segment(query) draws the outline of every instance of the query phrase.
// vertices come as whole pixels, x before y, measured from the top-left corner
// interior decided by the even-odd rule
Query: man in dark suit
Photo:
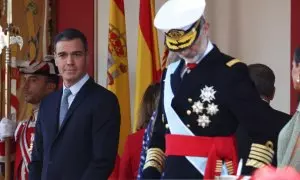
[[[114,94],[97,84],[87,75],[88,59],[88,50],[86,37],[79,31],[75,29],[67,29],[56,36],[54,43],[55,60],[63,80],[63,88],[57,92],[51,94],[41,102],[36,127],[36,131],[32,156],[32,161],[29,165],[29,180],[90,180],[107,179],[111,173],[113,169],[118,147],[120,124],[120,111],[118,101]]]
[[[275,75],[273,71],[267,66],[263,64],[248,64],[249,73],[250,77],[254,83],[257,90],[258,91],[263,102],[266,107],[270,107],[269,103],[273,100],[275,92]],[[244,159],[244,164],[249,153],[251,145],[251,138],[247,134],[244,127],[240,125],[237,130],[236,135],[237,133],[237,138],[239,157]],[[274,121],[270,126],[270,128],[273,132],[273,137],[277,140],[278,135],[280,131],[284,126],[291,118],[291,116],[285,113],[272,108],[273,111],[271,116]],[[274,153],[275,151],[274,157],[272,163],[273,166],[276,166],[277,156],[276,154],[277,150],[277,143],[274,143]],[[243,170],[243,174],[251,174],[251,169],[245,167]]]

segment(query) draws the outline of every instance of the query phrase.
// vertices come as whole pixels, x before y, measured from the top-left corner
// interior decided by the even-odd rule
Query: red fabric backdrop
[[[297,46],[300,46],[300,23],[299,19],[300,15],[300,1],[298,0],[291,0],[291,61],[292,61],[294,50]],[[291,101],[290,105],[291,109],[290,109],[292,114],[294,113],[297,106],[297,101],[298,97],[297,94],[293,88],[292,82],[290,88],[291,96]]]
[[[57,31],[59,32],[67,28],[76,28],[78,29],[86,35],[88,43],[89,52],[90,60],[88,72],[89,72],[90,76],[94,77],[94,0],[88,0],[84,1],[78,0],[57,0],[56,3],[56,9]]]

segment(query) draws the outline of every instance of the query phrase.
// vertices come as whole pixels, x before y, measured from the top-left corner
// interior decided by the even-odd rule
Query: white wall
[[[210,23],[211,35],[212,39],[219,47],[222,51],[241,59],[244,63],[262,63],[268,65],[275,72],[276,80],[275,86],[276,90],[275,98],[272,102],[272,106],[275,108],[289,113],[290,109],[290,26],[290,16],[291,12],[289,0],[207,0],[207,16]]]
[[[217,44],[222,51],[231,55],[239,58],[246,63],[255,63],[259,62],[269,65],[275,71],[276,79],[276,86],[277,90],[272,106],[278,109],[289,113],[290,106],[289,85],[290,79],[289,63],[290,53],[290,0],[207,0],[207,17],[210,23],[211,35],[213,42]],[[139,0],[124,0],[125,6],[129,68],[131,107],[133,114],[133,108],[135,85],[135,74],[137,50],[137,41],[139,6]],[[109,0],[98,0],[97,14],[98,24],[97,26],[98,30],[98,80],[101,85],[105,85],[106,81],[107,38],[108,30],[109,4]],[[157,10],[166,0],[156,0]],[[160,46],[162,46],[163,36],[159,31]]]

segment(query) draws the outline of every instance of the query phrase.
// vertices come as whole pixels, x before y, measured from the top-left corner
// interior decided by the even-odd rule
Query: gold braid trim
[[[272,157],[270,157],[266,155],[262,152],[260,152],[252,151],[249,156],[249,157],[253,156],[257,156],[263,158],[268,162],[265,163],[272,162]]]
[[[155,155],[153,155],[148,159],[146,159],[146,162],[150,161],[154,161],[153,160],[157,162],[162,166],[163,166],[163,164],[165,160],[165,159],[159,156],[154,154]]]
[[[265,164],[254,159],[248,159],[246,165],[247,166],[251,166],[255,168],[260,168],[265,166]]]
[[[234,174],[234,170],[232,161],[227,161],[229,162],[225,162],[229,175],[233,175]]]
[[[215,172],[220,173],[222,172],[222,160],[217,160],[216,163],[216,167]]]
[[[163,167],[164,169],[165,156],[164,152],[161,149],[157,148],[150,148],[147,152],[146,162],[143,169],[145,169],[149,167],[153,167],[156,168],[161,174]]]
[[[247,161],[246,166],[251,166],[257,168],[264,167],[262,166],[267,165],[271,163],[274,155],[273,144],[271,141],[268,141],[265,145],[254,143],[251,146],[251,148],[248,160]]]
[[[231,60],[225,64],[229,67],[231,67],[237,63],[238,63],[242,62],[238,59],[233,59]]]

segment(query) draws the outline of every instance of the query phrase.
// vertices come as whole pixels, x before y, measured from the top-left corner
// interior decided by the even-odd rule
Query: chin
[[[75,75],[67,75],[62,78],[65,79],[67,81],[74,81],[72,80],[76,79],[77,76]]]

